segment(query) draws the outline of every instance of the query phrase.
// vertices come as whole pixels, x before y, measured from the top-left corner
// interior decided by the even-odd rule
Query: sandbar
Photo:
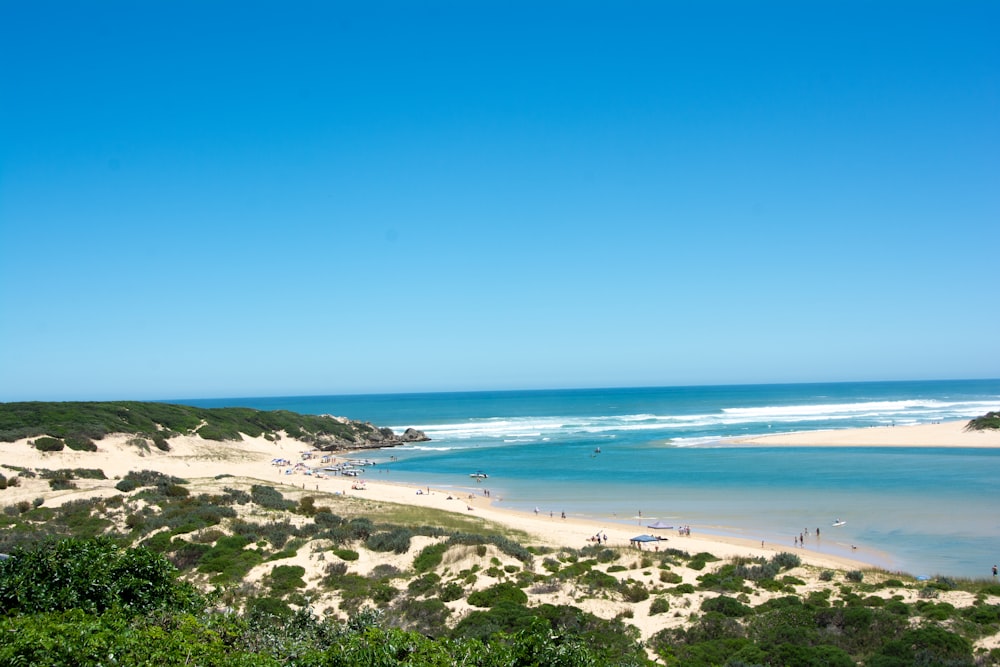
[[[731,439],[724,441],[728,444],[766,446],[827,447],[937,447],[960,448],[1000,448],[1000,430],[966,431],[967,420],[927,424],[805,431]]]

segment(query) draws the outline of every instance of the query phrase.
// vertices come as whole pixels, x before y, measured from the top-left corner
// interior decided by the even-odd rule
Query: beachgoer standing
[[[996,579],[998,575],[998,566],[994,563],[992,570],[992,574],[994,579]]]

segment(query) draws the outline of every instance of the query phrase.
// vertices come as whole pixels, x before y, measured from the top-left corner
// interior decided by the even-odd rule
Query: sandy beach
[[[656,531],[638,523],[634,526],[603,520],[521,512],[504,508],[502,499],[485,495],[483,491],[462,495],[454,491],[387,481],[372,474],[356,477],[306,475],[285,473],[292,466],[272,464],[277,458],[319,469],[321,456],[330,455],[329,463],[364,458],[365,451],[332,453],[312,451],[310,445],[287,438],[274,442],[261,438],[247,438],[240,442],[221,443],[190,437],[171,438],[171,451],[143,450],[128,443],[130,436],[114,435],[97,442],[97,452],[80,452],[67,449],[57,452],[38,452],[26,440],[0,444],[3,466],[35,469],[94,468],[103,470],[108,481],[79,480],[79,490],[52,491],[42,478],[29,479],[4,491],[4,505],[43,496],[47,505],[58,505],[69,500],[90,495],[115,495],[114,482],[131,471],[149,469],[190,480],[211,479],[224,475],[261,481],[297,495],[335,494],[358,495],[371,500],[412,505],[462,513],[474,512],[478,517],[530,534],[538,545],[579,548],[587,545],[595,534],[607,535],[609,546],[628,546],[630,538],[643,533],[654,533],[666,539],[661,544],[693,553],[705,551],[724,559],[736,556],[770,556],[790,549],[789,545],[702,534],[679,535],[677,530]],[[807,564],[843,570],[870,567],[861,551],[855,560],[798,548],[796,552]],[[310,458],[303,461],[302,456],[308,451]]]
[[[739,444],[767,446],[854,447],[948,447],[993,448],[1000,447],[1000,431],[993,430],[979,431],[966,431],[967,420],[931,424],[809,431],[734,439],[728,442]]]

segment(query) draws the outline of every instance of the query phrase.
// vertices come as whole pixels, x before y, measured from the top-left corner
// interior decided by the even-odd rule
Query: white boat
[[[485,472],[479,471],[476,472],[469,475],[471,478],[480,479],[484,479],[488,478],[488,476]]]
[[[832,523],[833,528],[834,527],[838,527],[846,525],[847,521],[839,520],[839,519]]]

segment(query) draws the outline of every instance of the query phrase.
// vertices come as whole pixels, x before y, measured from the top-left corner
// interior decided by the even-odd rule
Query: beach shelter
[[[674,526],[665,523],[659,520],[653,523],[646,526],[653,529],[673,529]]]
[[[630,543],[641,543],[654,542],[659,541],[659,538],[647,534],[634,537],[630,539]]]

